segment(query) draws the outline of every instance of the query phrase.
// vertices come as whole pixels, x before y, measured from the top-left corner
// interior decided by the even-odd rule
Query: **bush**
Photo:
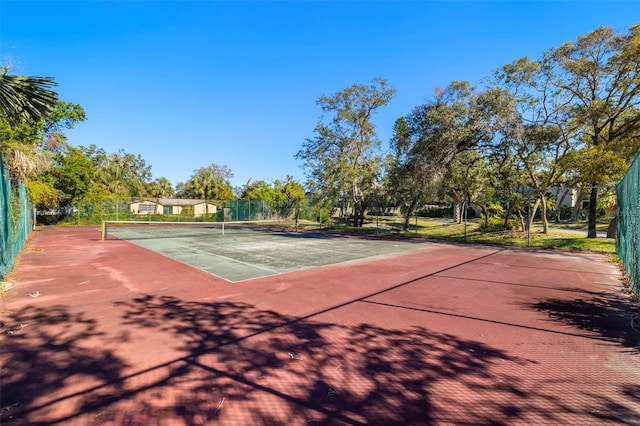
[[[330,223],[332,220],[329,209],[319,209],[316,207],[303,207],[298,215],[301,220],[307,220],[315,222],[319,222],[325,224]]]
[[[564,205],[560,207],[560,220],[570,220],[572,217],[573,211],[572,207]]]
[[[421,209],[417,211],[417,215],[421,217],[437,217],[435,218],[450,217],[451,215],[451,208],[447,206],[440,207],[430,207]]]
[[[478,231],[482,233],[498,232],[510,230],[514,229],[515,225],[511,220],[505,226],[505,222],[503,218],[494,217],[489,219],[487,223],[483,221],[478,228]]]

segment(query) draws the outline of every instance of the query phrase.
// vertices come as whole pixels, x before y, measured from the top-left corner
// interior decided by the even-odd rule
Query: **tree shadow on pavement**
[[[492,364],[506,362],[526,366],[530,361],[512,356],[478,342],[462,340],[453,335],[433,332],[421,327],[399,330],[361,323],[349,326],[308,319],[299,319],[253,308],[249,305],[229,302],[213,303],[185,302],[175,298],[146,296],[120,305],[125,323],[130,326],[156,329],[175,337],[176,348],[188,354],[180,360],[181,371],[168,371],[163,385],[186,381],[188,390],[175,404],[175,414],[192,424],[216,418],[236,424],[334,423],[339,424],[405,424],[409,422],[429,423],[434,419],[431,394],[441,382],[455,382],[461,389],[478,386],[508,394],[522,396],[510,377],[497,377],[489,371]],[[481,398],[474,402],[455,401],[456,410],[473,414],[474,423],[490,422],[492,417],[516,412],[508,401],[503,404]],[[242,404],[243,419],[239,419],[231,404]],[[121,413],[114,412],[113,422],[122,422]],[[224,406],[216,413],[216,404],[224,400],[229,409]],[[473,410],[476,403],[483,410]]]
[[[380,424],[391,425],[444,423],[465,424],[509,424],[515,421],[541,420],[561,424],[569,413],[581,420],[604,418],[559,399],[553,378],[532,383],[519,376],[521,370],[538,367],[536,362],[473,340],[419,326],[397,328],[368,321],[332,321],[329,313],[297,318],[233,301],[211,302],[186,301],[173,297],[147,295],[113,305],[123,327],[166,336],[171,348],[181,355],[145,368],[137,368],[139,360],[132,355],[123,360],[107,349],[115,343],[113,330],[103,330],[85,314],[72,314],[62,307],[46,309],[27,308],[12,315],[16,323],[40,324],[21,336],[13,336],[8,352],[4,356],[2,407],[19,402],[23,405],[10,412],[15,421],[32,424],[72,423],[81,424],[256,424]],[[624,398],[638,400],[638,388],[628,387]],[[89,346],[96,336],[104,341],[103,348]],[[62,410],[57,404],[73,399],[73,407]],[[620,411],[631,421],[640,421],[627,410]],[[611,400],[608,405],[621,409],[621,405]],[[586,396],[589,403],[600,399]]]
[[[2,350],[0,357],[2,364],[0,375],[1,390],[0,395],[0,419],[2,423],[16,419],[18,413],[26,409],[44,409],[56,399],[56,392],[65,389],[69,392],[93,386],[108,385],[116,390],[122,386],[121,375],[128,362],[115,356],[113,352],[106,347],[96,347],[89,343],[107,337],[99,329],[97,321],[82,313],[71,313],[67,307],[57,306],[43,308],[28,306],[16,312],[3,312],[2,335]]]
[[[551,321],[559,322],[589,333],[595,337],[614,342],[635,352],[640,352],[640,334],[631,326],[632,320],[631,305],[620,298],[605,294],[599,295],[597,293],[590,297],[574,299],[565,299],[551,298],[529,305],[538,311],[546,313]]]

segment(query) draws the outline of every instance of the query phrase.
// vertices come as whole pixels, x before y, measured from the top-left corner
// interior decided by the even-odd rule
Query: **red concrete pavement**
[[[640,424],[640,338],[631,325],[632,305],[625,294],[618,268],[599,255],[511,250],[489,247],[434,244],[415,252],[346,263],[232,284],[124,241],[99,242],[100,232],[96,227],[46,228],[35,231],[10,278],[18,284],[1,298],[1,424],[193,425],[198,424],[250,425],[263,424]]]

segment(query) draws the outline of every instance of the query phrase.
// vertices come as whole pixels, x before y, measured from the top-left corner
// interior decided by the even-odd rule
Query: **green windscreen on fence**
[[[289,206],[276,204],[275,206],[261,200],[229,200],[225,201],[165,198],[154,198],[118,199],[114,198],[96,201],[79,201],[68,207],[54,210],[50,216],[47,212],[42,212],[38,219],[39,223],[54,223],[58,221],[74,224],[99,224],[103,221],[138,220],[177,222],[192,221],[214,222],[249,221],[287,218],[293,215],[294,209]]]
[[[616,188],[618,216],[617,219],[617,245],[616,250],[624,265],[626,271],[630,278],[630,285],[636,295],[640,295],[640,179],[640,153],[639,153]]]
[[[277,208],[275,209],[267,203],[261,200],[228,200],[220,203],[224,213],[222,220],[227,221],[244,221],[274,218],[277,213]]]
[[[27,239],[33,228],[33,212],[29,198],[24,183],[19,183],[12,185],[9,175],[8,167],[0,154],[0,279],[3,279],[12,269],[16,257],[22,249]]]

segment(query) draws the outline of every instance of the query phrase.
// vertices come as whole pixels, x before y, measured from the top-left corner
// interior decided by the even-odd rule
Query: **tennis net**
[[[182,222],[126,221],[102,221],[101,241],[105,241],[110,238],[128,240],[171,238],[198,238],[221,237],[227,235],[246,235],[267,234],[295,229],[295,221],[276,220],[269,220],[224,222]]]

